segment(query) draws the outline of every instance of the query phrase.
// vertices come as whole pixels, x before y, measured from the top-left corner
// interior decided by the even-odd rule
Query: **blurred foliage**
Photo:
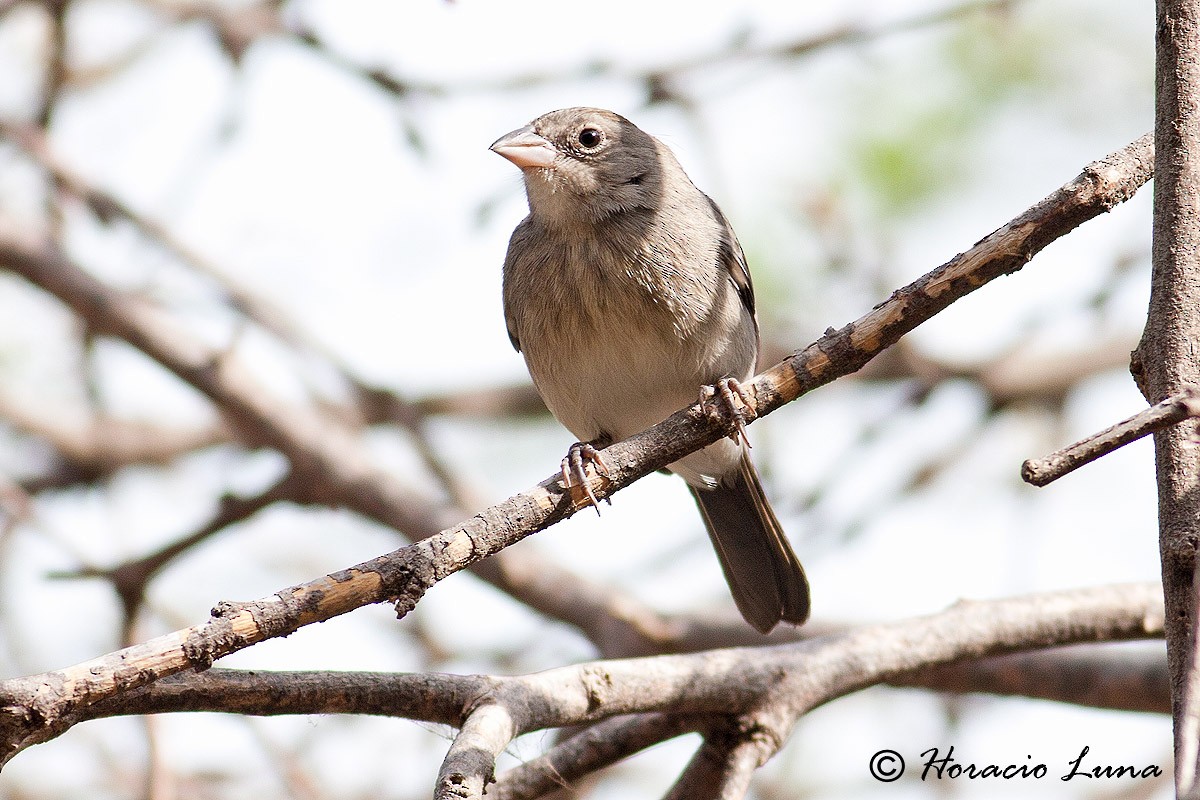
[[[1053,91],[1055,64],[1046,56],[1055,47],[1043,28],[1019,14],[982,13],[971,16],[950,30],[926,56],[881,75],[856,101],[858,119],[868,120],[847,143],[845,164],[849,176],[871,200],[878,218],[900,218],[926,206],[931,199],[951,192],[972,174],[978,133],[1020,92]]]

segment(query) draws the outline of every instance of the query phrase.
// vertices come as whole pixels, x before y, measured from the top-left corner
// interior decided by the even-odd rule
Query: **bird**
[[[599,108],[576,107],[551,111],[497,139],[489,148],[521,169],[530,212],[512,232],[503,268],[503,307],[508,334],[548,409],[577,439],[562,464],[564,485],[580,484],[590,503],[597,504],[585,471],[589,462],[601,473],[607,469],[599,449],[649,428],[701,396],[732,417],[736,433],[668,465],[668,470],[684,479],[694,496],[737,608],[749,624],[765,635],[781,621],[801,625],[810,615],[810,592],[805,572],[767,499],[750,456],[736,402],[746,397],[739,384],[753,376],[760,348],[754,294],[745,255],[727,219],[714,201],[693,184],[669,148],[621,115]]]

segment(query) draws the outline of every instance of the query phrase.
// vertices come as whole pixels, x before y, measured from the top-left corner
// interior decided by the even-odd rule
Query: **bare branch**
[[[473,698],[492,690],[497,679],[437,673],[413,674],[362,672],[254,671],[214,669],[205,672],[174,675],[79,711],[80,719],[96,719],[117,716],[206,711],[261,716],[304,714],[356,714],[399,717],[459,727],[463,722],[464,712]]]
[[[220,607],[208,622],[67,670],[59,692],[37,692],[38,714],[26,715],[33,686],[14,686],[17,698],[0,727],[9,729],[4,757],[54,731],[81,696],[97,701],[186,669],[205,668],[216,659],[255,643],[366,604],[397,597],[397,614],[406,614],[432,584],[568,516],[576,510],[554,475],[530,490],[409,547],[241,607]],[[427,503],[370,463],[347,432],[325,425],[303,409],[282,407],[265,395],[237,365],[187,336],[148,304],[107,287],[54,251],[0,238],[0,263],[65,302],[94,327],[128,340],[213,399],[238,431],[251,442],[269,443],[282,451],[311,492],[331,503],[345,505],[401,530],[435,530],[433,508],[441,515],[450,509]],[[1021,268],[1045,244],[1132,195],[1148,177],[1151,159],[1148,136],[1088,168],[1077,178],[952,261],[898,291],[859,320],[826,336],[749,383],[757,415],[765,414],[808,391],[855,370],[914,327],[988,281]],[[605,449],[610,476],[596,479],[595,494],[604,497],[726,434],[721,424],[685,408],[648,431]]]
[[[434,800],[455,800],[459,798],[481,798],[494,780],[495,760],[517,735],[517,728],[510,710],[500,703],[482,703],[471,710],[450,747],[439,772],[434,796]]]
[[[478,698],[496,695],[502,683],[520,679],[442,674],[406,674],[371,672],[248,671],[216,668],[205,672],[177,674],[80,711],[80,720],[114,716],[206,711],[264,716],[299,714],[361,714],[398,717],[454,726],[461,726],[466,712]],[[1132,654],[1097,645],[1078,645],[941,664],[904,673],[885,679],[888,685],[926,688],[949,693],[980,693],[1029,697],[1100,708],[1169,714],[1170,700],[1163,657],[1144,651]],[[640,725],[673,730],[676,724],[620,719],[633,726],[620,735],[643,739],[647,734],[634,732]],[[850,634],[853,628],[824,636],[825,642]],[[699,717],[678,732],[699,730]],[[545,727],[560,727],[588,721],[579,719]],[[643,746],[662,740],[654,737]]]
[[[1043,486],[1111,452],[1152,433],[1176,424],[1188,418],[1200,417],[1200,386],[1186,386],[1182,390],[1156,405],[1098,433],[1040,459],[1029,459],[1022,464],[1021,475],[1023,480],[1036,486]]]
[[[1200,362],[1196,357],[1196,342],[1200,340],[1200,191],[1200,7],[1190,0],[1157,0],[1155,147],[1160,156],[1156,161],[1153,223],[1151,293],[1146,328],[1134,356],[1132,371],[1148,402],[1156,403],[1190,385],[1200,384]],[[1200,797],[1200,641],[1196,631],[1197,595],[1200,590],[1196,544],[1200,539],[1200,449],[1194,446],[1195,424],[1178,424],[1155,434],[1159,513],[1159,541],[1168,625],[1166,637],[1174,703],[1176,791],[1179,797]]]
[[[747,793],[754,771],[778,749],[765,746],[760,733],[749,719],[736,718],[723,725],[714,726],[706,735],[703,743],[666,796],[666,800],[739,800]]]
[[[760,764],[786,740],[796,719],[814,707],[854,691],[936,665],[990,655],[1070,643],[1142,639],[1162,634],[1161,588],[1153,584],[1127,584],[977,602],[963,602],[932,616],[864,627],[795,644],[769,648],[737,648],[700,653],[591,663],[510,678],[440,675],[337,677],[343,688],[354,684],[367,689],[349,693],[322,687],[321,677],[298,677],[296,691],[273,691],[259,682],[262,673],[222,674],[231,684],[205,685],[216,678],[200,678],[127,692],[148,671],[161,676],[173,657],[167,640],[188,640],[196,669],[204,666],[196,651],[203,645],[211,656],[225,644],[204,642],[199,628],[174,634],[63,670],[0,683],[1,723],[8,758],[28,745],[52,738],[77,722],[97,716],[188,708],[262,713],[370,709],[364,712],[410,716],[465,725],[477,715],[444,768],[445,786],[472,787],[465,797],[478,796],[488,779],[481,766],[483,753],[499,753],[518,734],[641,713],[748,716],[738,729],[754,741]],[[247,637],[256,617],[266,627],[280,624],[265,599],[248,610],[232,611],[221,634],[229,638]],[[311,616],[323,613],[324,599],[301,598]],[[62,687],[71,699],[55,698],[50,687]],[[269,602],[284,604],[283,591]],[[114,673],[113,661],[127,665]],[[336,579],[324,584],[337,592]]]
[[[247,519],[278,502],[295,498],[303,492],[291,472],[264,491],[250,497],[224,496],[212,516],[194,532],[144,557],[123,563],[115,567],[104,569],[89,567],[69,572],[50,573],[50,577],[56,579],[89,578],[100,577],[110,582],[122,603],[124,633],[128,634],[138,610],[144,601],[146,589],[150,581],[176,558],[225,528]]]
[[[193,428],[169,428],[159,425],[118,419],[97,415],[72,423],[64,420],[62,414],[53,414],[0,392],[0,418],[18,431],[43,441],[53,448],[56,462],[45,473],[20,480],[22,485],[31,494],[50,488],[61,488],[75,483],[102,480],[122,468],[134,464],[166,464],[191,451],[229,440],[229,432],[217,423]]]
[[[621,80],[635,81],[645,85],[648,104],[668,101],[687,103],[672,86],[692,72],[719,64],[792,60],[814,54],[833,47],[861,44],[899,33],[938,25],[976,13],[1003,12],[1018,4],[1019,0],[974,0],[882,24],[841,24],[819,33],[780,43],[754,46],[742,41],[743,36],[723,44],[715,51],[687,57],[642,68],[630,68],[611,62],[589,62],[573,70],[549,70],[497,77],[489,77],[447,84],[393,76],[381,70],[359,66],[324,45],[315,31],[300,29],[291,31],[300,42],[311,47],[332,63],[389,93],[402,98],[414,95],[445,96],[470,92],[488,92],[522,90],[549,83],[561,83],[605,76]]]
[[[644,749],[687,733],[705,730],[712,725],[712,719],[706,715],[648,714],[617,717],[599,722],[568,738],[537,758],[528,761],[500,775],[487,793],[488,800],[533,800],[559,788],[571,788],[573,783],[602,768],[611,765]]]
[[[1171,713],[1171,699],[1166,661],[1163,653],[1122,653],[1094,646],[1079,646],[1057,650],[1022,653],[944,665],[891,679],[888,683],[895,686],[917,686],[947,692],[972,692],[1037,698],[1107,709],[1160,713]]]

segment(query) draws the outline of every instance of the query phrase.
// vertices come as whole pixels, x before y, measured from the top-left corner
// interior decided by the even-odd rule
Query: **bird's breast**
[[[706,285],[676,286],[660,254],[622,253],[576,241],[506,276],[506,284],[518,279],[521,285],[506,285],[508,312],[534,383],[551,411],[579,440],[588,441],[604,436],[620,440],[649,427],[697,399],[701,385],[728,376],[743,378],[753,369],[756,345],[753,321],[732,292]]]

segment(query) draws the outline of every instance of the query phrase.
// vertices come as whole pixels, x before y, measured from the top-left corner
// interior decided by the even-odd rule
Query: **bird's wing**
[[[720,229],[719,257],[743,303],[753,317],[755,310],[755,303],[752,283],[745,255],[730,224],[716,203],[709,197],[705,195]]]

